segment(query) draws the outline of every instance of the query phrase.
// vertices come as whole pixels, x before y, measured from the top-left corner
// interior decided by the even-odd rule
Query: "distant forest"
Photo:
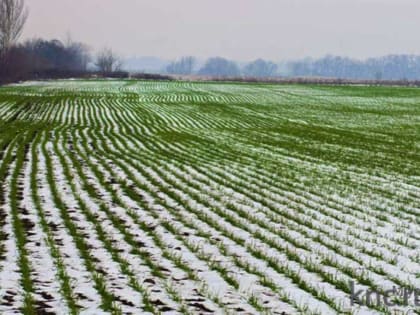
[[[241,66],[237,62],[218,57],[208,59],[205,64],[198,68],[194,67],[194,57],[185,57],[168,65],[165,70],[170,74],[193,74],[209,76],[224,76],[235,77],[239,76],[252,77],[319,77],[349,79],[374,80],[420,80],[420,56],[410,55],[390,55],[388,56],[360,60],[336,56],[328,56],[318,59],[313,59],[309,58],[302,60],[280,63],[259,59]]]
[[[420,79],[420,56],[410,55],[391,55],[377,58],[371,58],[364,60],[357,60],[343,57],[327,56],[323,58],[314,60],[310,59],[288,63],[287,67],[291,76],[306,76],[325,77],[351,79],[391,80],[416,80]]]
[[[420,80],[420,56],[408,55],[393,55],[363,60],[358,60],[345,57],[329,56],[318,59],[308,59],[286,62],[278,62],[260,59],[246,63],[241,63],[220,57],[213,57],[201,62],[193,56],[187,56],[171,62],[165,61],[155,57],[139,58],[148,61],[133,66],[133,58],[125,60],[116,55],[112,49],[104,48],[93,56],[89,45],[69,39],[65,41],[55,40],[35,39],[24,42],[18,41],[29,13],[25,7],[25,0],[0,0],[0,83],[14,82],[23,80],[93,76],[154,78],[157,76],[134,73],[143,68],[152,74],[195,75],[211,78],[227,77],[244,78],[276,78],[280,77],[319,78],[328,78],[358,80],[396,80],[400,81],[413,80]],[[170,79],[168,76],[159,78]],[[149,67],[152,62],[154,67]]]

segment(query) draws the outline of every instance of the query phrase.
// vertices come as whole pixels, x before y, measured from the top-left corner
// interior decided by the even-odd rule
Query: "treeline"
[[[322,85],[359,85],[382,86],[399,86],[420,87],[420,80],[389,80],[347,79],[337,78],[315,77],[247,77],[243,76],[235,77],[224,77],[218,76],[214,77],[192,76],[185,77],[181,75],[178,79],[190,81],[204,81],[227,82],[254,83],[286,84]]]
[[[195,75],[215,77],[247,77],[251,78],[290,77],[329,78],[363,80],[384,80],[393,81],[398,80],[403,81],[407,80],[414,81],[420,79],[420,56],[406,55],[391,55],[387,56],[360,60],[343,57],[333,56],[328,56],[318,59],[307,59],[277,64],[267,60],[259,59],[240,66],[237,62],[218,57],[209,59],[200,67],[197,66],[197,60],[193,57],[185,57],[173,62],[166,68],[166,72],[170,74],[187,75]]]
[[[84,73],[87,69],[88,63],[90,60],[90,54],[87,46],[81,43],[69,40],[65,43],[58,40],[50,40],[36,39],[27,41],[23,43],[17,43],[21,34],[28,16],[28,10],[26,9],[24,0],[0,0],[0,84],[22,80],[41,78],[49,78],[60,77],[65,74],[69,75]]]
[[[377,58],[371,58],[364,60],[358,60],[349,58],[333,56],[329,56],[319,59],[307,59],[289,63],[287,66],[289,71],[289,75],[301,77],[324,77],[350,79],[383,80],[416,80],[420,79],[420,56],[410,55],[390,55]]]
[[[126,78],[130,77],[129,73],[121,69],[122,61],[111,49],[104,49],[93,57],[88,46],[80,42],[68,40],[64,43],[59,40],[53,40],[33,39],[23,43],[11,45],[8,49],[3,51],[0,55],[0,84],[29,80],[46,79],[85,78],[97,77]],[[150,78],[168,80],[168,76],[137,74],[132,76],[141,79],[148,79]]]
[[[88,73],[88,66],[92,59],[88,46],[82,43],[73,41],[69,39],[64,43],[59,40],[50,40],[36,39],[27,41],[23,43],[18,42],[28,16],[28,11],[25,6],[25,0],[0,0],[0,84],[24,80],[39,79],[82,77],[90,76],[96,73]],[[94,66],[97,73],[104,76],[123,77],[128,77],[128,73],[121,71],[121,67],[122,63],[119,57],[110,49],[104,49],[96,55]]]
[[[123,61],[110,49],[103,49],[93,59],[87,45],[69,39],[64,43],[58,40],[33,39],[20,44],[18,40],[26,21],[28,13],[25,7],[25,0],[0,0],[0,84],[24,80],[41,79],[99,76],[122,78],[127,77],[170,79],[170,76],[149,75],[139,74],[134,76],[123,70]],[[193,75],[210,78],[251,78],[262,79],[283,77],[318,78],[334,78],[340,80],[415,81],[420,79],[420,56],[406,55],[392,55],[383,57],[358,60],[344,57],[328,56],[318,59],[307,59],[279,64],[268,60],[258,59],[248,63],[240,64],[234,61],[219,57],[210,58],[201,65],[196,58],[191,56],[184,57],[169,64],[163,72],[167,74],[188,76]]]
[[[0,80],[4,82],[12,82],[22,80],[53,77],[70,76],[86,72],[91,58],[89,51],[86,45],[78,42],[69,42],[65,44],[58,40],[51,40],[35,39],[9,47],[2,57],[0,63]]]
[[[195,74],[203,76],[220,77],[237,77],[242,75],[252,77],[267,77],[276,76],[278,68],[276,64],[272,62],[259,59],[249,63],[243,67],[240,67],[236,62],[220,57],[209,58],[200,68],[197,68],[197,59],[191,56],[188,56],[172,62],[166,68],[166,73],[177,75],[195,75]]]

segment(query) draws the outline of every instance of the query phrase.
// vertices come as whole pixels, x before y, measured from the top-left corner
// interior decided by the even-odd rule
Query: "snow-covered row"
[[[389,307],[382,305],[351,306],[349,281],[354,281],[359,289],[385,291],[394,287],[419,288],[420,209],[419,136],[420,112],[416,90],[394,90],[395,94],[373,87],[329,87],[193,82],[142,82],[118,80],[63,80],[48,82],[32,82],[6,87],[0,91],[0,209],[1,217],[0,260],[0,313],[25,313],[33,310],[64,314],[138,314],[142,313],[233,314],[380,314],[398,309],[409,312],[414,304]]]

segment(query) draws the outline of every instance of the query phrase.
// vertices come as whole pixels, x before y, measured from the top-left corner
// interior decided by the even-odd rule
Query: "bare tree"
[[[243,71],[246,76],[253,77],[270,77],[275,76],[276,73],[278,69],[278,66],[272,62],[263,60],[262,59],[258,59],[246,65]]]
[[[187,57],[183,57],[179,60],[173,62],[167,66],[166,71],[171,74],[175,74],[188,75],[193,73],[195,64],[196,64],[196,60],[194,57],[190,56],[185,56]]]
[[[236,77],[241,75],[241,72],[237,64],[233,61],[228,60],[220,57],[215,57],[207,60],[205,64],[199,71],[199,75],[213,76],[228,77]]]
[[[88,64],[91,60],[90,49],[86,44],[79,42],[73,40],[70,33],[67,33],[66,38],[64,45],[66,50],[69,55],[68,61],[69,65],[73,70],[86,71]]]
[[[21,34],[28,15],[24,0],[0,0],[0,53],[3,55],[14,44]]]
[[[117,71],[120,71],[122,66],[122,62],[120,58],[110,49],[106,48],[99,52],[97,56],[95,65],[98,67],[99,71],[103,72],[104,73],[109,73]]]

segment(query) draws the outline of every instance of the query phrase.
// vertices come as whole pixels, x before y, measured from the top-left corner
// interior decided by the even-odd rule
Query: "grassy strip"
[[[86,268],[91,274],[97,291],[101,297],[101,306],[104,310],[112,313],[113,314],[121,314],[121,310],[114,304],[115,298],[107,289],[105,277],[101,273],[97,272],[93,257],[91,256],[89,247],[86,243],[82,234],[78,230],[76,225],[67,211],[66,206],[61,197],[56,186],[56,182],[52,171],[54,168],[49,152],[46,147],[47,137],[46,137],[41,145],[42,153],[45,158],[47,169],[47,179],[53,199],[55,205],[59,211],[67,230],[73,239],[80,254],[85,263]]]
[[[138,190],[144,190],[154,196],[157,203],[163,206],[173,215],[175,220],[192,229],[197,230],[199,236],[206,238],[210,238],[212,236],[201,232],[195,224],[189,220],[182,217],[177,211],[173,210],[171,206],[167,204],[148,187],[129,174],[133,173],[124,165],[120,163],[118,159],[114,159],[115,163],[119,166],[135,185],[136,189],[133,191],[133,186],[122,180],[117,180],[125,195],[139,203],[143,208],[151,210],[137,191]],[[155,213],[154,217],[160,221],[160,224],[173,234],[177,239],[182,241],[185,246],[197,255],[201,259],[209,262],[209,257],[202,252],[200,254],[200,247],[192,243],[188,242],[186,238],[182,237],[181,231],[168,221],[162,220]],[[223,266],[214,261],[210,262],[209,267],[219,273],[225,281],[237,289],[238,287],[238,283],[236,279],[231,276]],[[104,156],[113,159],[109,154],[109,151],[105,149],[97,159],[100,159]],[[155,182],[155,187],[159,187],[162,192],[167,193],[167,189],[158,183]],[[202,220],[211,226],[215,226],[213,221],[206,217],[207,220]],[[233,233],[222,231],[222,235],[229,237],[233,237]],[[245,245],[245,243],[237,238],[232,239],[240,245]],[[106,167],[106,163],[104,160],[103,166],[108,168],[108,171],[113,172],[110,166]],[[284,294],[283,297],[285,302],[291,302]],[[103,144],[100,146],[103,147],[107,145]],[[195,209],[192,213],[196,213]],[[148,178],[148,179],[153,181],[153,179]]]
[[[323,280],[336,286],[336,288],[349,293],[348,281],[342,281],[334,276],[324,272],[317,264],[304,260],[290,246],[283,246],[276,240],[269,238],[264,234],[260,233],[254,234],[254,231],[249,229],[247,225],[242,224],[236,217],[221,209],[213,207],[205,198],[196,195],[194,199],[204,205],[222,218],[227,222],[237,228],[245,230],[258,239],[272,248],[285,253],[289,259],[303,265],[309,272],[313,272],[320,276]],[[232,239],[239,245],[246,246],[245,241],[232,233],[224,229],[223,225],[208,216],[193,208],[188,206],[188,201],[176,194],[173,190],[166,187],[146,173],[145,176],[152,182],[155,187],[159,187],[168,196],[191,213],[195,213],[199,219],[214,227],[227,237]],[[300,275],[284,266],[279,266],[276,261],[267,257],[259,251],[249,250],[256,258],[267,261],[270,267],[279,272],[288,276],[302,289],[311,293],[320,300],[325,302],[338,311],[343,311],[340,305],[337,305],[335,301],[331,300],[322,292],[317,289],[310,286],[301,279]],[[133,164],[132,160],[128,160],[127,154],[116,153],[113,161],[123,161],[129,165]],[[161,179],[171,182],[166,173],[160,168],[156,168],[155,170]],[[117,163],[126,174],[131,174],[130,170],[120,163]],[[104,141],[101,147],[105,148],[106,154],[112,151]],[[118,145],[111,136],[109,139],[117,149]],[[142,163],[150,164],[150,158],[147,160],[143,160]],[[191,191],[186,190],[185,194],[191,196]],[[141,187],[140,183],[136,180],[136,186]],[[131,158],[135,159],[134,155],[129,155]],[[175,187],[173,181],[170,186]],[[289,240],[293,241],[292,237],[288,237]],[[151,163],[150,167],[155,167]],[[164,206],[168,209],[169,205]],[[365,278],[363,281],[370,280]]]
[[[52,232],[46,219],[38,189],[37,175],[38,173],[38,154],[37,149],[41,139],[41,135],[39,132],[31,147],[32,164],[31,175],[31,192],[33,201],[40,221],[41,227],[45,235],[45,240],[48,246],[52,257],[57,268],[57,277],[60,282],[60,289],[66,301],[71,315],[75,315],[80,313],[80,308],[77,303],[77,299],[73,291],[71,282],[72,280],[66,271],[66,267],[62,258],[62,254],[57,246]]]
[[[31,276],[31,266],[27,250],[25,246],[27,242],[27,231],[19,215],[20,211],[19,209],[20,205],[21,188],[19,178],[20,175],[24,166],[24,162],[28,149],[29,144],[32,140],[35,134],[34,130],[29,130],[25,133],[21,134],[19,145],[16,152],[16,161],[12,175],[10,185],[10,202],[13,231],[15,236],[18,253],[18,266],[21,273],[21,277],[20,281],[24,292],[24,303],[22,311],[25,315],[36,315],[36,308],[35,301],[33,297],[34,289],[34,285]]]
[[[18,137],[11,141],[7,148],[3,148],[2,157],[0,169],[0,183],[6,183],[6,179],[10,172],[10,166],[13,162],[15,158],[13,154],[14,149],[17,141],[18,141]],[[6,241],[7,237],[6,233],[3,228],[6,222],[6,218],[8,214],[2,211],[0,218],[0,259],[4,259],[5,251],[5,246],[4,242]],[[7,196],[5,195],[4,188],[4,184],[0,184],[0,208],[5,204]]]
[[[120,255],[119,250],[114,247],[112,240],[103,229],[97,216],[91,211],[89,209],[87,205],[78,194],[78,191],[73,181],[68,179],[74,178],[74,176],[71,171],[64,155],[58,147],[58,141],[54,141],[54,148],[56,152],[64,171],[64,174],[68,181],[68,183],[81,211],[86,218],[94,227],[98,237],[115,262],[119,265],[121,271],[128,277],[130,286],[135,290],[142,294],[144,306],[144,311],[149,312],[156,313],[157,310],[150,300],[148,291],[138,281],[130,266],[129,262]],[[71,159],[72,164],[76,171],[86,192],[96,200],[96,198],[101,198],[97,195],[93,186],[89,184],[83,174],[82,167],[78,159],[71,151],[65,150],[66,156]],[[140,254],[152,271],[152,275],[159,277],[162,277],[160,269],[154,263],[150,261],[150,258],[138,249],[138,245],[129,234],[125,233],[123,236],[125,240],[130,242],[133,247],[132,251],[139,255]],[[118,230],[124,231],[123,225],[120,220],[114,215],[101,203],[100,209],[109,215],[111,215],[111,221]]]

